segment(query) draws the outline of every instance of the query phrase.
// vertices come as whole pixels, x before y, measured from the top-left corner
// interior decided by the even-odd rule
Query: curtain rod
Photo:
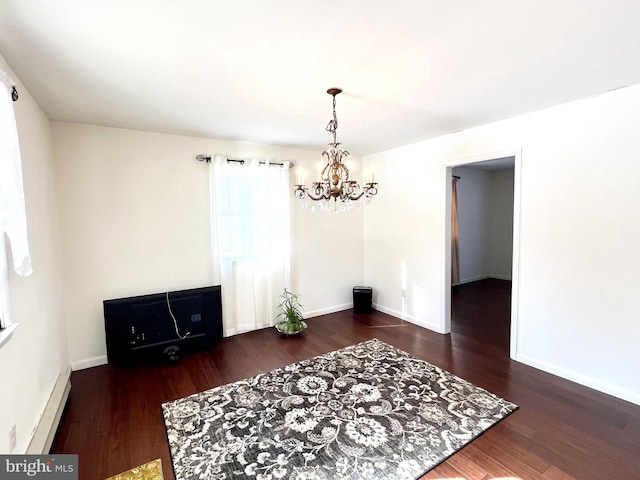
[[[207,155],[200,154],[195,157],[198,161],[209,163],[211,162],[212,157]],[[275,162],[259,161],[260,164],[264,164],[268,163],[270,165],[284,166],[284,163],[280,162]],[[241,159],[236,159],[226,158],[227,162],[238,162],[244,166],[245,160]],[[292,162],[289,162],[289,168],[292,168],[296,165]]]
[[[452,177],[458,179],[460,179],[460,176],[453,175]]]

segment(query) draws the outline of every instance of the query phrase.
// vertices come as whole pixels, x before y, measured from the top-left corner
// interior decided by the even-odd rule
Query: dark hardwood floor
[[[153,365],[130,367],[104,366],[73,372],[70,398],[52,448],[52,453],[78,453],[80,466],[79,478],[83,480],[101,480],[156,458],[162,458],[165,480],[174,480],[160,405],[165,402],[375,337],[443,368],[519,405],[518,410],[423,477],[427,479],[472,480],[499,478],[504,480],[531,479],[621,480],[640,479],[640,407],[509,360],[509,320],[510,282],[487,280],[452,288],[452,334],[437,334],[381,313],[359,314],[347,311],[310,319],[308,331],[298,337],[284,338],[271,328],[225,339],[210,351],[185,356],[177,365]]]

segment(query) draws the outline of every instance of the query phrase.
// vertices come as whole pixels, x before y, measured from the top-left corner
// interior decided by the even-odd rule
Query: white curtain
[[[222,299],[224,335],[228,336],[274,325],[280,295],[285,287],[290,287],[289,165],[286,161],[282,166],[270,166],[257,160],[245,160],[243,164],[228,161],[225,157],[215,156],[210,166],[212,237],[212,250],[215,270],[222,286]]]
[[[31,260],[27,232],[27,225],[19,144],[17,128],[13,106],[12,91],[14,84],[4,72],[0,71],[0,234],[5,231],[10,241],[14,268],[19,275],[26,276],[32,273]]]

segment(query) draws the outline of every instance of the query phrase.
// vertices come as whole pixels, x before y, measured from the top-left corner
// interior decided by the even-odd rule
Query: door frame
[[[451,333],[451,199],[452,189],[451,180],[453,167],[464,166],[506,157],[514,157],[513,242],[512,275],[511,310],[510,335],[510,358],[515,359],[517,355],[518,337],[519,301],[519,278],[520,238],[522,153],[522,148],[508,150],[477,155],[470,157],[458,158],[444,161],[442,165],[445,172],[445,198],[444,245],[445,259],[442,279],[444,283],[443,294],[443,304],[441,323],[441,332]]]

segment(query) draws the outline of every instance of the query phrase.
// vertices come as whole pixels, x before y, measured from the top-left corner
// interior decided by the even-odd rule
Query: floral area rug
[[[515,410],[517,406],[441,369],[381,341],[373,339],[243,380],[163,404],[162,407],[176,480],[248,478],[258,480],[290,479],[295,480],[373,479],[378,480],[416,479]]]

